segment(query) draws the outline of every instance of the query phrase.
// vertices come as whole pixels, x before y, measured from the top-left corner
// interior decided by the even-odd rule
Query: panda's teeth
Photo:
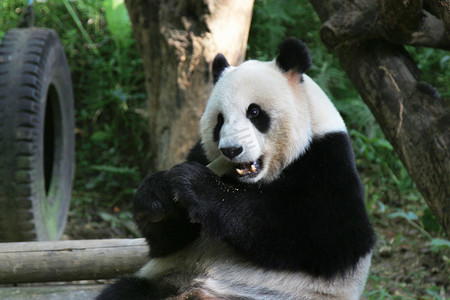
[[[251,171],[247,169],[242,169],[236,168],[236,172],[241,176],[251,174]]]
[[[245,174],[246,170],[241,170],[243,169],[236,168],[236,172],[240,175],[241,175],[241,176]]]
[[[257,162],[252,162],[254,163],[244,163],[238,168],[236,168],[236,172],[241,176],[252,174],[257,172],[258,171],[257,166],[258,166]]]

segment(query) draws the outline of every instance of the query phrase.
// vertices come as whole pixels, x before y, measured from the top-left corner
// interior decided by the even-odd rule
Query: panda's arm
[[[153,257],[165,256],[184,247],[198,237],[200,230],[199,224],[194,224],[190,222],[186,209],[179,204],[173,201],[173,194],[167,179],[167,171],[160,171],[147,176],[141,184],[136,193],[133,204],[133,214],[135,222],[142,235],[146,240],[150,247],[150,255]]]
[[[295,234],[295,226],[297,218],[296,212],[298,209],[290,194],[297,194],[285,180],[282,186],[277,187],[242,184],[237,182],[227,184],[207,168],[197,163],[188,162],[176,166],[168,171],[167,177],[171,184],[176,200],[186,206],[192,221],[199,224],[211,235],[226,240],[245,253],[251,256],[276,256],[274,247],[281,247],[284,242],[289,243],[296,242],[292,239]],[[287,189],[289,193],[282,192]]]
[[[290,174],[286,173],[284,178],[268,185],[226,184],[208,169],[196,163],[185,163],[175,167],[167,173],[177,200],[187,207],[191,220],[199,224],[211,235],[229,242],[243,254],[264,267],[275,269],[297,270],[301,269],[315,275],[330,276],[354,266],[362,255],[367,254],[373,246],[374,238],[361,197],[362,193],[359,179],[353,170],[335,171],[332,178],[319,175],[325,171],[320,168],[307,178],[301,178],[302,174],[298,173],[299,167],[291,168],[296,171]]]
[[[165,256],[183,247],[192,241],[199,235],[200,229],[200,225],[191,223],[189,219],[185,208],[173,201],[173,194],[166,179],[166,175],[167,171],[160,171],[147,176],[143,181],[137,191],[135,196],[133,208],[133,213],[135,221],[139,230],[150,246],[150,253],[152,257]],[[190,151],[187,157],[187,161],[195,161],[205,166],[208,162],[200,142],[198,141]]]

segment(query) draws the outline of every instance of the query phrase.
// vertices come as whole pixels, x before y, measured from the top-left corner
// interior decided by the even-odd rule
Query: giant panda
[[[121,278],[105,289],[96,299],[358,299],[362,293],[368,273],[375,240],[374,232],[365,210],[362,185],[355,166],[353,151],[343,120],[327,96],[305,72],[311,65],[310,55],[305,45],[297,39],[291,38],[281,43],[278,57],[271,62],[247,61],[236,67],[230,66],[223,55],[218,54],[212,64],[214,87],[200,122],[201,140],[191,151],[186,162],[148,176],[137,191],[134,204],[134,214],[137,225],[150,246],[150,261],[134,275]],[[206,165],[222,155],[236,170],[219,178]]]

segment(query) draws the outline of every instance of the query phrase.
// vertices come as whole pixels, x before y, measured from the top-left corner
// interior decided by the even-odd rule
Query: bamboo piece
[[[66,241],[27,242],[11,243],[0,243],[0,284],[46,282],[115,278],[121,275],[135,272],[148,261],[148,246],[143,238],[138,239],[79,240]]]
[[[233,170],[233,164],[229,161],[227,160],[221,155],[213,161],[206,166],[207,167],[213,171],[217,176],[221,177],[227,173]]]

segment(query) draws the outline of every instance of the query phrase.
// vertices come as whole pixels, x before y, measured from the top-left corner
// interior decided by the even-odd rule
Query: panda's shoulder
[[[343,131],[334,131],[322,135],[313,137],[308,148],[285,169],[282,176],[278,182],[282,184],[292,182],[306,186],[316,186],[319,188],[335,185],[344,180],[353,179],[356,187],[361,184],[359,182],[359,176],[355,167],[353,150],[351,144],[350,138],[347,132]]]
[[[327,161],[340,165],[343,161],[339,160],[346,158],[353,160],[353,151],[350,138],[346,131],[336,130],[338,131],[331,131],[324,134],[318,135],[313,137],[311,142],[305,154],[308,155],[308,158],[314,160],[315,163],[325,158],[329,158]]]
[[[313,136],[309,145],[299,156],[290,167],[292,169],[298,169],[300,164],[311,164],[311,167],[315,167],[337,165],[338,167],[342,167],[342,163],[346,162],[352,164],[353,162],[354,156],[349,135],[346,131],[332,131],[321,135]],[[344,159],[352,160],[348,161]]]
[[[187,156],[187,161],[192,161],[197,162],[203,165],[207,165],[209,162],[207,158],[201,142],[200,140],[199,142],[197,142],[189,152]]]

